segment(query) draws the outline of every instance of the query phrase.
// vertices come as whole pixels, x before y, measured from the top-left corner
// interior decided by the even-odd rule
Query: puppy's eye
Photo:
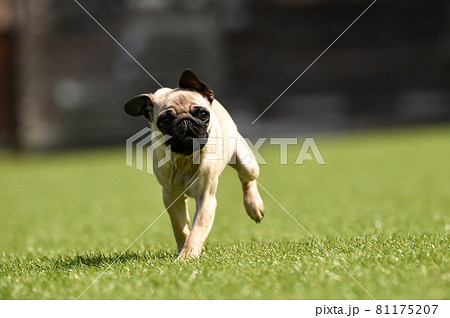
[[[209,117],[209,113],[207,111],[203,110],[201,110],[200,112],[199,110],[198,117],[198,118],[202,120],[203,121],[207,120]]]

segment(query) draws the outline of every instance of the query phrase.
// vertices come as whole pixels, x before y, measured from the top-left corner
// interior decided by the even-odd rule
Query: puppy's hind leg
[[[259,223],[264,218],[264,204],[258,190],[256,179],[259,175],[259,167],[256,158],[248,146],[244,138],[240,136],[236,146],[235,159],[235,163],[229,163],[237,172],[242,185],[244,205],[247,213],[255,222]]]

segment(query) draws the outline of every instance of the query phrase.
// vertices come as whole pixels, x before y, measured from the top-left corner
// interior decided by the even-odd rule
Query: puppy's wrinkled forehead
[[[195,106],[199,106],[208,107],[209,105],[208,101],[201,95],[197,92],[180,89],[173,89],[173,90],[162,92],[162,94],[156,94],[156,103],[158,106],[158,114],[169,109],[173,111],[177,115],[192,111]]]

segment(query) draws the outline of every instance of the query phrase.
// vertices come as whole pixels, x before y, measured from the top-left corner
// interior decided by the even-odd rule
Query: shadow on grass
[[[41,255],[40,257],[27,256],[16,258],[7,258],[0,261],[0,272],[8,273],[33,272],[59,272],[88,269],[105,269],[109,266],[114,263],[113,268],[117,265],[137,262],[151,264],[165,262],[163,263],[173,262],[177,256],[176,252],[167,250],[163,250],[152,252],[146,251],[128,251],[123,254],[119,253],[88,252],[82,253]]]
[[[85,267],[83,268],[91,267],[98,268],[108,266],[113,263],[116,264],[128,263],[132,261],[143,262],[165,262],[172,261],[176,258],[177,254],[167,251],[163,251],[151,252],[147,251],[135,252],[127,252],[122,255],[119,253],[105,254],[101,252],[95,253],[87,253],[83,255],[77,255],[67,258],[63,257],[57,261],[58,270]]]

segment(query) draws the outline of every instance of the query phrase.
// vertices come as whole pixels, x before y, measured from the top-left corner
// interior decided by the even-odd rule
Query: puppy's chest
[[[171,157],[170,161],[158,169],[157,176],[159,181],[164,187],[169,188],[176,188],[183,187],[198,175],[199,164],[194,164],[192,156],[178,156],[176,155]]]
[[[195,172],[195,171],[198,167],[198,165],[194,164],[193,156],[192,155],[190,156],[173,156],[173,157],[170,163],[171,167],[171,172],[172,174],[176,174],[183,175]]]

